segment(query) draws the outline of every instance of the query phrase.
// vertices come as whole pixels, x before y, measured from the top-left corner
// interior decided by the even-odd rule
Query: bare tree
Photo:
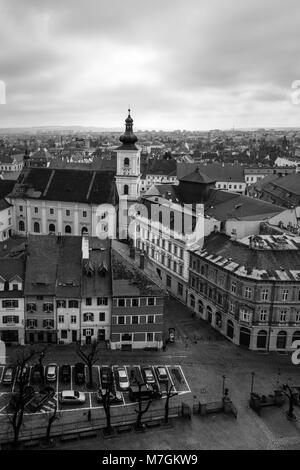
[[[19,436],[20,432],[23,422],[26,402],[26,398],[28,393],[28,386],[27,388],[28,377],[23,372],[24,368],[28,361],[32,360],[36,353],[35,350],[30,348],[22,351],[18,356],[14,364],[17,368],[18,378],[18,391],[11,396],[11,404],[13,409],[13,413],[8,413],[8,418],[11,425],[13,429],[14,438],[13,439],[13,447],[16,448],[19,446]]]
[[[134,409],[137,414],[137,420],[135,426],[136,429],[139,430],[143,429],[142,420],[143,415],[148,411],[152,401],[151,399],[147,399],[149,400],[143,409],[143,403],[141,390],[143,385],[145,385],[141,382],[138,382],[137,385],[139,390],[138,395],[138,409]]]
[[[165,406],[164,423],[167,424],[168,424],[169,420],[169,403],[170,399],[179,394],[177,393],[179,392],[173,391],[174,387],[174,385],[169,385],[169,382],[167,382],[166,385],[166,399]]]
[[[289,409],[286,413],[288,419],[291,420],[296,421],[296,416],[294,413],[294,400],[293,393],[291,388],[288,384],[284,384],[283,386],[282,384],[282,390],[283,392],[287,397],[289,401]]]
[[[98,358],[98,346],[96,341],[95,341],[88,345],[82,345],[78,342],[76,350],[77,354],[87,366],[88,367],[88,371],[89,379],[87,385],[88,388],[92,389],[94,385],[93,382],[93,366],[97,360]]]
[[[45,381],[44,367],[43,363],[43,359],[44,359],[47,348],[44,348],[41,352],[39,358],[38,357],[39,368],[41,376],[41,381],[43,385]]]
[[[114,391],[113,386],[113,374],[112,367],[110,367],[108,378],[107,388],[104,391],[101,387],[99,391],[101,393],[102,401],[106,417],[106,423],[105,434],[109,435],[113,434],[113,428],[111,425],[111,416],[110,409],[112,401],[113,391]]]
[[[52,424],[53,424],[55,420],[56,420],[60,418],[57,416],[58,405],[56,400],[55,404],[55,408],[54,406],[53,412],[48,413],[48,423],[46,432],[45,443],[48,445],[52,444],[51,443],[51,439],[50,437]]]

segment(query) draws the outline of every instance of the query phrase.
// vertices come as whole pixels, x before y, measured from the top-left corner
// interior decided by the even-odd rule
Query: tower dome
[[[125,121],[125,130],[124,134],[121,135],[119,139],[122,144],[122,148],[135,149],[137,149],[135,145],[138,140],[137,136],[134,134],[133,129],[133,120],[130,114],[130,109],[128,109],[128,116]]]

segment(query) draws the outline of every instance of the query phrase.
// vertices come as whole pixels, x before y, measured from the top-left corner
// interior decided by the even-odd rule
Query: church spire
[[[138,140],[137,136],[134,134],[133,129],[133,120],[130,113],[131,111],[129,107],[128,112],[128,116],[125,121],[125,133],[120,136],[119,140],[122,142],[123,146],[133,146]]]

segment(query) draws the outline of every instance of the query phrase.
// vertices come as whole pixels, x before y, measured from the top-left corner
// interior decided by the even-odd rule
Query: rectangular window
[[[34,210],[35,213],[38,213],[38,207],[35,207]]]
[[[154,306],[155,304],[155,298],[151,297],[150,296],[147,300],[147,305],[150,306]]]
[[[261,299],[264,301],[268,301],[269,297],[269,289],[264,289],[263,288],[262,293]]]
[[[118,319],[118,324],[120,325],[124,325],[125,323],[125,317],[123,316],[119,316]]]
[[[44,303],[43,306],[43,311],[48,313],[53,312],[53,304],[51,303]]]
[[[118,307],[125,307],[125,300],[124,298],[120,298],[119,300],[118,298]]]
[[[97,299],[97,305],[108,305],[108,297],[100,297],[98,298]]]
[[[126,333],[125,333],[121,335],[121,340],[124,341],[132,341],[132,334]]]
[[[68,338],[68,334],[67,330],[61,330],[61,339],[66,339]]]
[[[86,306],[91,306],[92,304],[92,299],[90,298],[86,298]]]
[[[104,322],[105,320],[105,312],[100,312],[99,315],[99,321]]]
[[[85,211],[83,211],[83,217],[86,218],[87,216],[87,212]]]
[[[3,300],[2,303],[2,307],[5,308],[18,308],[19,304],[18,300]]]
[[[69,308],[76,308],[76,310],[79,306],[79,304],[77,300],[70,300],[68,304],[69,306]]]
[[[259,317],[261,322],[266,322],[267,320],[267,310],[263,309],[262,309],[260,313],[260,317]]]
[[[29,328],[36,328],[37,326],[37,319],[27,319],[26,324],[28,329]]]
[[[15,324],[19,323],[19,317],[17,316],[3,316],[3,324],[9,323],[10,324]]]
[[[288,300],[289,290],[285,289],[284,291],[283,289],[282,300],[282,301],[286,301]]]
[[[170,276],[168,274],[166,277],[166,283],[167,287],[171,288],[172,280]]]
[[[58,318],[58,323],[64,323],[64,315],[59,315]]]
[[[177,262],[174,261],[173,264],[173,268],[174,272],[177,272]]]
[[[66,301],[64,300],[57,300],[57,308],[66,308]]]
[[[252,295],[252,288],[248,287],[246,287],[245,290],[245,298],[247,299],[251,299]]]
[[[236,282],[232,282],[231,285],[231,292],[235,294],[237,289],[237,285]]]
[[[53,215],[54,213],[54,209],[52,208],[50,208],[50,214]]]
[[[280,313],[280,317],[279,321],[285,323],[287,320],[287,312],[286,310],[282,310]]]
[[[36,304],[34,303],[27,303],[26,310],[28,312],[35,312],[36,310]]]
[[[148,333],[147,332],[146,337],[147,342],[153,342],[154,340],[154,333]]]
[[[131,306],[134,307],[139,307],[139,298],[135,298],[131,299]]]
[[[295,321],[296,323],[300,323],[300,311],[298,311],[296,312]]]
[[[42,301],[44,297],[41,295],[37,295],[37,300]]]
[[[180,283],[178,283],[178,285],[177,292],[179,296],[182,296],[183,294],[183,285]]]
[[[139,322],[139,317],[137,316],[132,316],[131,323],[134,324],[138,324]]]
[[[154,322],[154,315],[148,315],[147,319],[147,323],[149,324],[153,324]]]
[[[241,309],[241,320],[245,322],[250,322],[251,315],[249,311],[245,309]]]
[[[70,216],[70,210],[66,210],[66,216]]]
[[[20,213],[21,212],[23,212],[23,206],[19,206]]]
[[[72,315],[71,318],[71,323],[75,324],[76,322],[77,324],[77,317],[74,315]]]

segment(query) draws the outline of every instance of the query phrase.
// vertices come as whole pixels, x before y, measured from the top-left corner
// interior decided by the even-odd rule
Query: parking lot
[[[88,369],[85,365],[85,382],[82,384],[75,384],[75,367],[71,364],[71,374],[69,383],[63,383],[60,376],[60,366],[57,366],[57,377],[55,381],[50,383],[45,381],[45,386],[49,386],[53,387],[55,391],[55,395],[44,404],[39,411],[32,413],[27,410],[25,413],[27,415],[52,412],[55,408],[57,402],[57,411],[64,412],[71,412],[79,409],[88,410],[102,408],[102,406],[97,399],[97,390],[103,385],[101,382],[101,370],[110,366],[106,365],[93,365],[93,387],[92,391],[87,388],[88,374]],[[176,392],[180,395],[186,394],[191,392],[190,388],[183,371],[181,365],[164,365],[159,364],[148,366],[152,372],[155,379],[155,385],[162,395],[162,400],[166,395],[166,385],[172,386],[172,392]],[[136,406],[130,399],[128,391],[125,391],[120,387],[117,375],[117,371],[118,367],[124,367],[128,377],[130,385],[134,385],[138,381],[143,381],[143,375],[141,365],[126,365],[121,364],[112,366],[113,376],[113,389],[120,393],[122,402],[111,404],[112,407]],[[15,374],[13,382],[10,386],[2,383],[5,367],[0,365],[0,414],[6,414],[10,412],[9,402],[12,394],[18,391],[18,385]],[[60,401],[62,390],[76,390],[85,394],[85,402],[81,404],[62,404]],[[165,367],[167,374],[167,380],[163,383],[158,380],[157,371],[157,366]],[[39,383],[33,383],[32,378],[32,372],[33,366],[30,366],[30,373],[27,385],[32,386],[37,394],[43,385]]]

